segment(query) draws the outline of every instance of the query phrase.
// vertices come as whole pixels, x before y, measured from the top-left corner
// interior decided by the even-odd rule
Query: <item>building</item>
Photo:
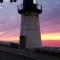
[[[23,0],[23,4],[21,4],[18,8],[18,13],[21,14],[21,29],[20,36],[25,36],[26,38],[25,44],[25,48],[29,49],[37,47],[40,48],[41,46],[41,39],[40,28],[39,24],[40,26],[39,19],[39,14],[43,13],[42,12],[42,5],[40,5],[41,8],[39,10],[38,5],[37,3],[34,3],[34,0]],[[35,1],[36,1],[37,0],[35,0]],[[20,41],[21,41],[21,40],[20,39]],[[20,44],[19,45],[20,47]],[[22,45],[22,47],[23,47],[23,46]]]

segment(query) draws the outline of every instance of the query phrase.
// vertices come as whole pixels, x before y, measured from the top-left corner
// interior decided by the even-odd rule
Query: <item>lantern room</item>
[[[23,3],[18,6],[18,13],[20,14],[28,12],[30,13],[33,12],[37,12],[38,14],[42,13],[42,5],[40,5],[37,3],[37,0],[23,0]],[[38,6],[38,4],[40,8],[39,10]]]

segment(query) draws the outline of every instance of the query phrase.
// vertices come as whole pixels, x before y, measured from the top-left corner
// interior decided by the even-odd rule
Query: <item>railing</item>
[[[21,50],[21,49],[9,49],[9,48],[2,48],[0,47],[0,51],[2,51],[0,52],[0,57],[1,57],[2,53],[4,53],[3,56],[5,57],[5,56],[8,57],[10,55],[11,58],[11,55],[13,55],[13,58],[15,56],[15,58],[21,57],[20,56],[30,57],[29,58],[35,59],[35,60],[60,60],[60,55],[59,55],[60,49],[56,49],[56,50],[53,48],[53,49],[51,49],[51,51],[50,51],[50,49],[46,49],[50,51],[51,54],[45,54],[45,53],[43,53],[45,50],[43,51],[44,48],[43,49],[42,48],[40,53],[37,53],[36,52],[34,53],[35,52],[29,51],[29,50]],[[54,51],[55,50],[55,51],[58,51],[58,53],[56,52],[53,53],[51,52],[53,50]],[[6,55],[4,55],[5,53],[8,53]],[[54,54],[57,54],[57,55],[54,55]],[[1,52],[3,52],[1,53]],[[51,55],[51,54],[53,54]],[[17,56],[19,56],[17,57]],[[9,55],[8,54],[9,54]],[[3,59],[2,60],[3,60]]]
[[[17,6],[18,10],[19,10],[23,9],[23,4],[19,4],[21,5]],[[38,10],[39,8],[41,10],[42,9],[42,5],[40,4],[36,4]]]
[[[18,10],[24,9],[23,8],[23,4],[19,4],[21,5],[17,6]]]
[[[42,9],[42,5],[41,4],[37,4],[37,8],[41,10]]]

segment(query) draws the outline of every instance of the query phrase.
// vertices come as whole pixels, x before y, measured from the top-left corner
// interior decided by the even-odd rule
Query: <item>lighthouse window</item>
[[[37,0],[33,0],[33,3],[36,4],[37,4]]]

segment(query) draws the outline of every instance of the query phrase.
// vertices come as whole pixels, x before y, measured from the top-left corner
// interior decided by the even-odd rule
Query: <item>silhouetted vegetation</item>
[[[19,44],[15,43],[10,43],[12,49],[13,48],[17,48],[15,49],[19,48]]]
[[[0,47],[6,47],[13,48],[17,48],[15,49],[19,48],[19,44],[15,43],[7,42],[0,42]]]

